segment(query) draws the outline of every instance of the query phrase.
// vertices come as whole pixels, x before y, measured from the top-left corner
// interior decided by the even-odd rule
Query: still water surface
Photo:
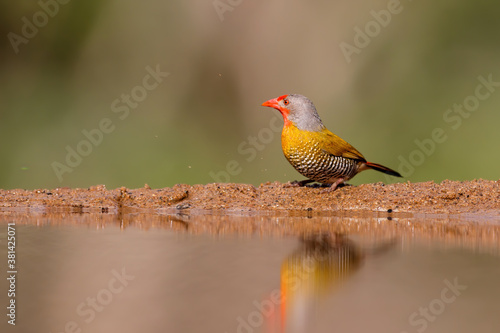
[[[453,221],[448,218],[365,216],[312,216],[306,217],[266,216],[163,216],[156,214],[27,214],[0,213],[0,261],[7,262],[7,222],[15,222],[17,275],[16,288],[16,327],[7,324],[6,311],[0,324],[0,332],[245,332],[500,332],[500,289],[499,226],[485,221]],[[0,298],[5,310],[9,286],[4,278],[0,286]],[[2,264],[3,275],[7,275],[6,265]]]

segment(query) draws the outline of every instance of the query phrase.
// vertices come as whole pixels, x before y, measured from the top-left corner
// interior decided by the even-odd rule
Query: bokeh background
[[[351,143],[370,160],[397,169],[413,155],[414,170],[405,172],[407,179],[399,180],[374,172],[365,172],[353,179],[352,183],[433,180],[499,179],[500,87],[454,129],[443,118],[446,110],[473,94],[481,76],[500,82],[500,4],[489,0],[468,1],[446,0],[432,2],[401,0],[399,14],[392,14],[391,21],[370,37],[370,42],[347,60],[340,46],[343,42],[355,46],[356,27],[363,30],[374,18],[370,11],[386,10],[392,1],[355,0],[314,3],[302,1],[224,0],[169,1],[91,0],[60,4],[54,0],[30,1],[0,2],[0,140],[0,188],[87,187],[93,185],[140,187],[146,183],[153,187],[226,181],[259,184],[266,181],[303,179],[283,158],[278,132],[271,137],[270,123],[278,116],[277,111],[259,106],[262,102],[286,93],[300,93],[312,99],[328,128]],[[81,131],[96,129],[104,118],[110,119],[114,129],[78,163],[58,177],[54,171],[54,162],[66,165],[67,147],[74,149],[86,138]],[[123,119],[111,108],[112,103],[142,84],[148,67],[170,73]],[[419,153],[415,140],[429,139],[434,128],[443,128],[447,138],[429,154]],[[14,46],[11,32],[23,38],[23,26],[35,19],[41,25],[31,37]],[[45,22],[40,3],[45,3],[54,15]],[[252,149],[250,137],[257,137],[256,146]]]

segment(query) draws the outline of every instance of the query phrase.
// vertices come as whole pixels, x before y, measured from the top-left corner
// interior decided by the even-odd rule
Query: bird
[[[274,108],[280,112],[284,121],[281,137],[282,149],[285,157],[294,168],[307,179],[303,181],[294,183],[300,185],[315,182],[330,186],[329,191],[333,191],[362,171],[372,169],[396,177],[402,177],[398,172],[380,164],[368,162],[360,152],[344,140],[327,129],[323,123],[312,101],[303,95],[297,94],[287,94],[264,102],[262,106]]]

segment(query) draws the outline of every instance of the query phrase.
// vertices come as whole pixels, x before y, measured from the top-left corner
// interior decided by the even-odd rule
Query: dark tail
[[[393,176],[398,177],[402,177],[399,173],[389,168],[379,164],[368,162],[366,162],[367,167],[384,173]]]

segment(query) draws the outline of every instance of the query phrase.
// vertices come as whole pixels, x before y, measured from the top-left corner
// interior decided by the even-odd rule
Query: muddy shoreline
[[[108,189],[103,185],[93,186],[87,189],[69,188],[26,190],[20,189],[0,190],[0,210],[44,211],[67,210],[74,212],[87,212],[118,213],[126,209],[153,209],[165,212],[182,211],[187,212],[249,213],[284,212],[291,214],[316,214],[352,211],[396,213],[455,214],[486,216],[495,219],[500,219],[500,181],[475,180],[459,182],[454,181],[388,184],[378,183],[343,187],[328,193],[324,188],[304,187],[291,187],[287,184],[276,182],[262,184],[258,187],[249,184],[217,183],[202,185],[193,185],[179,184],[169,188],[153,189],[146,185],[142,188],[134,189],[122,188]]]

